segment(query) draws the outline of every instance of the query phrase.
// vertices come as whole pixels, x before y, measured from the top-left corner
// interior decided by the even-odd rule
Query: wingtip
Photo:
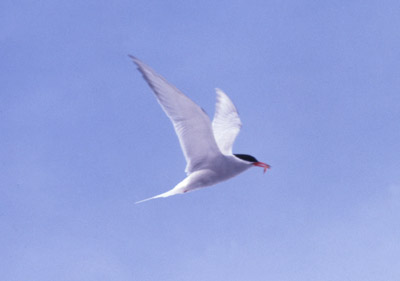
[[[138,59],[134,56],[130,54],[128,54],[128,58],[129,57],[134,60],[136,60]]]
[[[138,58],[130,54],[128,54],[128,56],[131,60],[132,58],[132,61],[136,64],[138,64],[140,61]]]
[[[219,96],[227,96],[227,95],[224,91],[219,88],[215,88],[216,94]]]

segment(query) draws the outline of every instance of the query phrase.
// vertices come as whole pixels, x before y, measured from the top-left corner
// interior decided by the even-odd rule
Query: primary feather
[[[216,143],[211,126],[211,122],[204,110],[195,103],[153,70],[135,57],[131,57],[138,67],[138,69],[153,90],[159,103],[172,122],[181,145],[187,164],[185,171],[189,174],[195,171],[206,168],[212,158],[221,153]]]
[[[221,89],[216,89],[217,98],[216,107],[214,118],[212,122],[212,126],[215,139],[221,152],[226,155],[232,155],[232,150],[233,144],[236,138],[240,131],[242,124],[237,110],[233,103],[225,93]]]

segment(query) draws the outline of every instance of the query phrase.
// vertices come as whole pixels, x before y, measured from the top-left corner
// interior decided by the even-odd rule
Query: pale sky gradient
[[[215,280],[334,281],[399,281],[400,272],[400,1],[148,1],[20,1],[2,0],[0,8],[0,277],[5,281]],[[227,182],[189,194],[137,204],[133,202],[167,191],[184,178],[185,162],[172,126],[147,85],[128,57],[128,52],[152,66],[213,116],[216,86],[223,89],[235,103],[241,115],[243,126],[233,152],[250,154],[273,166],[264,176],[261,168],[254,168]]]

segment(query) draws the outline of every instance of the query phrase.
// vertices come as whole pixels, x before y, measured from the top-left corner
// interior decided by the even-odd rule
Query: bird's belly
[[[187,188],[190,189],[194,189],[208,186],[213,185],[224,179],[219,179],[219,176],[213,171],[212,170],[204,169],[205,170],[200,170],[193,173],[188,177],[188,183]]]
[[[225,170],[217,171],[206,169],[202,170],[200,170],[192,173],[186,179],[187,181],[185,185],[184,192],[192,191],[192,190],[217,184],[218,183],[229,179],[233,177],[243,171],[238,171],[234,173],[231,172],[233,171]]]

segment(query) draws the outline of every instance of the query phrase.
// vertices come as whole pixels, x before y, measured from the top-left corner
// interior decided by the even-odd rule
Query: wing
[[[154,92],[159,103],[173,124],[187,163],[185,172],[189,174],[200,169],[207,168],[211,160],[215,157],[221,154],[214,138],[211,126],[211,122],[208,116],[201,107],[200,107],[157,73],[138,59],[132,56],[130,56],[147,82]]]
[[[232,155],[232,149],[235,139],[240,131],[242,124],[237,110],[234,104],[224,92],[220,89],[216,89],[217,98],[216,109],[214,117],[212,124],[213,131],[215,139],[221,152],[226,155]]]

